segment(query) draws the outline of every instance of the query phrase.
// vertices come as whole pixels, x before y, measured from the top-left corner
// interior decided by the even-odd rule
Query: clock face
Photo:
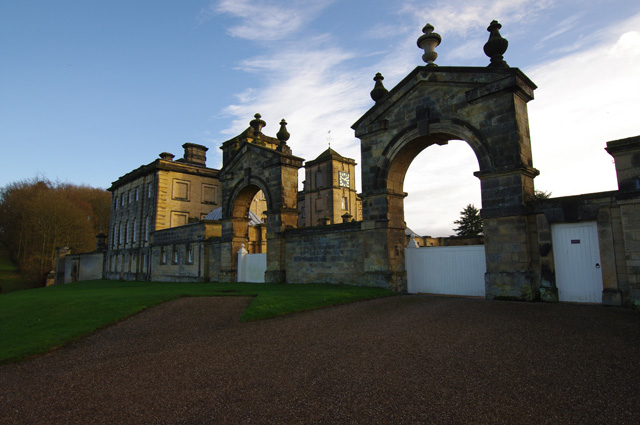
[[[340,171],[339,174],[339,185],[342,187],[350,187],[350,175],[349,173]]]

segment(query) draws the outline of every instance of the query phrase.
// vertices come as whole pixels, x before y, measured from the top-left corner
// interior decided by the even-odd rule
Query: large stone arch
[[[498,297],[528,299],[535,297],[536,288],[531,276],[531,263],[524,203],[534,198],[533,178],[538,174],[532,163],[526,103],[533,98],[534,84],[516,68],[470,68],[425,66],[417,68],[381,99],[353,125],[357,137],[361,139],[364,229],[375,243],[369,251],[369,273],[383,275],[395,289],[402,291],[406,288],[406,274],[404,268],[404,199],[403,184],[406,171],[413,160],[422,150],[434,144],[446,144],[449,140],[460,139],[467,142],[478,158],[479,170],[474,174],[481,180],[482,212],[485,223],[485,243],[487,263],[486,290],[488,299]]]
[[[451,140],[463,140],[471,147],[478,161],[480,171],[492,169],[492,159],[489,147],[479,131],[464,123],[451,120],[443,120],[434,124],[430,135],[420,135],[418,128],[410,127],[401,132],[388,144],[383,153],[378,159],[378,174],[376,178],[376,185],[380,188],[385,188],[398,193],[402,192],[402,181],[410,165],[415,157],[428,147],[434,145],[445,145]]]

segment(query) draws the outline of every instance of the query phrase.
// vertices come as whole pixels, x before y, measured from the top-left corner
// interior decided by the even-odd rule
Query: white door
[[[582,223],[560,224],[551,225],[556,282],[560,301],[565,301],[595,303],[602,303],[603,284],[596,222],[580,222]]]

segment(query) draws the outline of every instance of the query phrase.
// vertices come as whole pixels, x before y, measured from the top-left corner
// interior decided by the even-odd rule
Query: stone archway
[[[231,201],[228,203],[229,209],[227,216],[231,218],[231,223],[233,223],[233,232],[234,246],[240,246],[244,244],[246,251],[251,254],[267,252],[266,241],[266,224],[256,223],[256,219],[260,219],[260,216],[252,213],[251,209],[255,199],[258,194],[264,194],[268,211],[271,197],[263,182],[259,182],[259,185],[252,183],[238,187],[232,196]]]
[[[248,242],[247,234],[249,221],[247,217],[251,201],[260,190],[265,194],[267,206],[266,215],[266,231],[267,271],[264,278],[268,282],[286,282],[285,274],[283,241],[281,234],[285,229],[297,226],[298,215],[297,207],[298,170],[302,165],[303,160],[292,155],[291,150],[286,143],[289,137],[284,119],[276,139],[265,135],[261,131],[266,124],[257,113],[249,128],[238,136],[223,143],[223,166],[219,175],[222,187],[222,230],[220,260],[220,276],[222,280],[235,281],[237,276],[237,254],[242,244]]]
[[[537,290],[531,275],[531,263],[524,203],[534,197],[533,179],[538,173],[532,163],[526,103],[533,98],[534,84],[516,68],[475,68],[419,66],[386,95],[379,97],[377,103],[352,126],[362,145],[363,230],[368,233],[366,239],[376,241],[366,253],[365,266],[372,281],[387,280],[395,290],[406,291],[406,274],[404,268],[404,176],[413,159],[425,148],[434,144],[445,144],[454,138],[467,141],[477,157],[480,169],[475,175],[481,180],[482,214],[485,222],[485,245],[487,262],[486,293],[488,298],[533,299]]]

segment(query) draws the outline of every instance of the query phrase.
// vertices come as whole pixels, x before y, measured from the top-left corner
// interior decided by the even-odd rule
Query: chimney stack
[[[204,146],[192,143],[186,143],[181,146],[184,148],[184,156],[183,158],[185,163],[191,164],[199,166],[206,166],[206,153],[208,148]]]

